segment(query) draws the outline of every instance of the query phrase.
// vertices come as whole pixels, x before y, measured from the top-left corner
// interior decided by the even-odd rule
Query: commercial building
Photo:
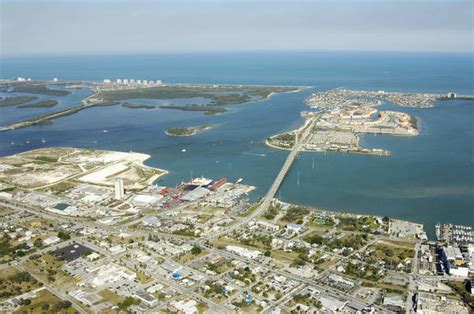
[[[275,232],[279,230],[279,226],[275,224],[269,222],[263,221],[257,221],[256,225],[261,228],[265,229],[266,231]]]
[[[322,296],[319,300],[323,308],[331,312],[342,312],[347,303],[328,296],[329,297],[326,297]]]
[[[153,206],[157,204],[163,197],[162,195],[153,195],[155,196],[143,194],[139,194],[139,195],[134,196],[132,200],[131,201],[134,205],[143,207],[146,206]]]
[[[340,286],[345,288],[350,289],[354,287],[354,283],[351,281],[347,280],[341,276],[334,274],[330,274],[328,277],[328,282],[335,285]]]
[[[138,299],[143,302],[149,306],[153,306],[157,305],[158,301],[155,297],[148,293],[144,292],[137,292],[134,296]]]
[[[259,251],[255,250],[250,250],[242,247],[230,245],[229,245],[227,246],[226,247],[227,252],[228,251],[247,258],[255,259],[261,256],[263,254]]]
[[[175,312],[181,314],[193,314],[198,312],[197,307],[197,303],[196,301],[191,299],[192,300],[183,300],[170,302],[168,305],[168,309],[173,312]]]

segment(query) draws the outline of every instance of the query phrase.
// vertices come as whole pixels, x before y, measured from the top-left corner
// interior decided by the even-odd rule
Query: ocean
[[[206,116],[199,112],[186,112],[161,109],[135,110],[119,107],[104,107],[92,108],[54,121],[52,125],[38,126],[0,133],[0,157],[36,148],[52,146],[68,146],[143,152],[152,155],[147,164],[171,171],[159,184],[174,185],[192,176],[223,177],[233,180],[244,178],[244,182],[258,187],[251,195],[252,201],[264,195],[285,160],[287,152],[267,147],[263,142],[269,136],[298,127],[303,122],[299,112],[309,109],[303,102],[311,93],[338,87],[355,89],[439,93],[455,92],[464,95],[474,95],[474,54],[342,52],[258,52],[252,53],[219,53],[91,56],[45,56],[1,59],[0,78],[29,77],[33,79],[94,80],[125,78],[154,80],[159,79],[165,82],[312,86],[301,92],[275,95],[266,101],[227,107],[228,112],[215,116]],[[382,107],[414,114],[421,122],[421,133],[418,137],[363,136],[362,145],[391,150],[391,156],[385,157],[335,153],[302,153],[293,165],[278,194],[283,201],[321,208],[394,217],[424,223],[426,230],[432,238],[436,222],[474,225],[474,102],[455,100],[436,103],[434,108],[426,109],[402,108],[387,104]],[[17,109],[0,107],[0,126],[32,116],[44,109]],[[165,136],[166,128],[210,124],[212,128],[192,137],[179,138]],[[58,97],[61,106],[73,105],[90,91],[79,90],[68,96]],[[161,104],[168,100],[150,101],[143,102]]]

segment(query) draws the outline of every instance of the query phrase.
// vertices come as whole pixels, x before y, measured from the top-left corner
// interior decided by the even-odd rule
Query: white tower
[[[119,178],[118,177],[115,181],[114,188],[115,186],[115,199],[119,200],[123,198],[125,193],[124,192],[123,179]]]

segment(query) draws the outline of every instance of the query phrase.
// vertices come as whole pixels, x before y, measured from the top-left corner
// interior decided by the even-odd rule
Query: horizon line
[[[347,50],[337,49],[260,49],[252,50],[187,50],[165,51],[118,51],[76,52],[51,52],[8,54],[0,54],[0,59],[7,59],[39,57],[70,57],[93,56],[112,56],[149,55],[175,55],[208,54],[239,54],[262,53],[390,53],[413,54],[457,54],[474,55],[474,51],[426,50],[428,51],[418,50],[365,50],[351,49]]]

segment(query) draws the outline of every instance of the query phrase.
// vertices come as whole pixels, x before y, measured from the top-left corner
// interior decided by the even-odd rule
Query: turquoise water
[[[189,82],[255,84],[311,85],[315,88],[297,93],[277,95],[263,102],[228,107],[229,112],[216,116],[206,116],[201,113],[159,109],[135,110],[120,107],[94,108],[55,121],[52,125],[22,129],[0,134],[0,156],[45,146],[70,146],[144,152],[152,156],[147,164],[171,170],[163,184],[176,184],[192,175],[202,175],[215,178],[226,177],[231,180],[243,177],[247,183],[258,187],[252,195],[253,200],[264,194],[283,163],[287,153],[264,146],[265,139],[273,134],[298,127],[301,122],[300,111],[309,109],[302,101],[314,91],[337,87],[377,90],[416,91],[445,93],[452,90],[460,94],[473,94],[473,55],[458,54],[292,53],[221,54],[117,56],[11,59],[2,60],[2,77],[27,76],[37,80],[49,78],[101,80],[105,78],[126,77],[140,79],[159,79],[170,82]],[[474,225],[474,126],[474,102],[459,101],[439,102],[431,109],[394,108],[416,115],[421,121],[421,135],[415,137],[363,136],[363,145],[391,150],[393,155],[386,157],[330,153],[305,153],[300,155],[283,183],[279,195],[285,201],[332,209],[392,216],[424,223],[432,236],[435,222],[448,222]],[[212,128],[192,137],[179,138],[166,136],[163,131],[171,127],[200,125],[211,124]],[[0,108],[0,122],[7,121]],[[7,119],[16,119],[14,114]],[[385,108],[392,109],[388,103]]]

